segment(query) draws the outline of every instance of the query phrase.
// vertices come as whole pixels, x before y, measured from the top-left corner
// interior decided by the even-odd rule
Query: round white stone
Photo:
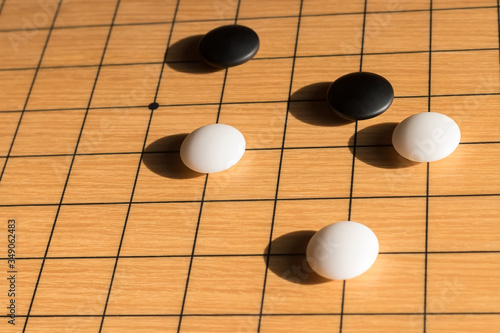
[[[434,112],[423,112],[411,116],[402,121],[394,130],[392,138],[392,142],[395,149],[402,156],[410,160],[418,162],[433,162],[445,158],[455,150],[459,144],[461,136],[460,130],[455,121],[446,115]]]
[[[367,271],[373,264],[378,256],[379,246],[378,239],[371,229],[360,223],[349,221],[344,221],[331,224],[323,228],[313,235],[308,244],[306,251],[307,260],[310,266],[315,272],[324,277],[330,279],[343,280],[353,278]]]
[[[237,163],[242,157],[244,153],[246,145],[245,139],[241,132],[231,126],[223,124],[211,124],[199,128],[188,135],[183,142],[180,149],[180,156],[184,164],[192,170],[202,173],[213,173],[222,171],[228,169]]]

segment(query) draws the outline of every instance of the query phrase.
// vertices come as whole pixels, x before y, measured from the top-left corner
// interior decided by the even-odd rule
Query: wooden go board
[[[306,0],[302,1],[232,0],[199,1],[191,0],[2,0],[0,7],[0,284],[1,332],[374,332],[395,333],[498,332],[500,325],[500,136],[499,5],[495,0]],[[304,262],[305,245],[313,232],[330,223],[344,220],[360,221],[373,229],[379,238],[381,252],[374,266],[365,274],[349,281],[324,281],[313,274]],[[449,158],[429,164],[413,164],[397,156],[389,139],[396,124],[414,113],[437,111],[454,118],[462,129],[461,145]],[[327,84],[344,74],[360,70],[380,73],[394,85],[396,97],[392,107],[382,116],[355,124],[334,119],[324,103]],[[239,128],[247,139],[247,150],[241,162],[227,171],[207,176],[189,172],[180,162],[178,148],[185,135],[200,126],[218,121]],[[215,71],[202,64],[194,51],[199,36],[216,27],[237,22],[256,30],[262,43],[256,58],[239,67]],[[9,324],[9,313],[15,313],[15,325]]]

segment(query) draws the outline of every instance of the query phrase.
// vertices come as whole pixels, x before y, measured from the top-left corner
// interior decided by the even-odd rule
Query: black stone
[[[387,79],[377,74],[366,72],[355,72],[343,76],[339,78],[330,85],[327,95],[328,102],[333,111],[341,117],[353,121],[367,119],[375,117],[381,114],[389,108],[394,98],[394,91],[392,86]]]
[[[214,67],[221,68],[225,68],[240,65],[250,60],[258,51],[260,44],[258,35],[251,29],[245,26],[239,25],[225,25],[217,28],[209,32],[201,38],[198,48],[201,56],[205,62]]]

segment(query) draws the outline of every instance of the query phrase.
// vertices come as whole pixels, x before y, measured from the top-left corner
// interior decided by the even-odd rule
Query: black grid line
[[[4,164],[0,173],[0,181],[1,181],[5,172],[8,163],[9,157],[12,151],[18,132],[22,122],[23,118],[25,112],[36,80],[40,69],[41,64],[51,36],[53,27],[57,18],[61,4],[63,0],[59,0],[53,19],[43,46],[37,66],[31,83],[26,97],[25,102],[21,111],[19,119],[14,133],[12,139]],[[3,4],[6,2],[2,2],[2,10],[3,8]]]
[[[485,92],[481,93],[468,93],[446,94],[436,94],[429,97],[433,98],[452,97],[496,96],[500,95],[500,92]],[[288,103],[288,100],[268,100],[266,101],[256,101],[234,102],[223,102],[222,105],[233,105],[256,104]],[[170,104],[160,104],[161,107],[180,107],[203,106],[208,106],[219,105],[218,101],[211,103],[192,103]],[[121,109],[136,108],[147,108],[149,105],[128,105],[124,106],[110,106],[90,107],[89,110]],[[86,108],[52,108],[50,109],[29,109],[23,112],[40,112],[61,111],[75,111],[86,110]],[[403,95],[393,97],[396,99],[405,98],[403,99],[424,98],[428,98],[429,95]],[[292,99],[290,103],[325,101],[325,99]],[[0,113],[19,113],[23,110],[2,110]]]
[[[1,4],[0,5],[0,17],[1,15],[2,14],[5,3],[7,0],[3,0]]]
[[[203,211],[204,199],[206,192],[208,180],[208,173],[205,177],[203,188],[202,197],[200,203],[200,208],[198,213],[197,222],[195,233],[193,239],[193,244],[192,249],[190,257],[189,255],[190,260],[188,268],[184,290],[181,307],[179,315],[179,320],[177,328],[177,332],[181,331],[182,324],[182,320],[183,316],[185,316],[184,312],[190,280],[193,263],[195,256],[196,245],[199,231],[199,227],[201,222],[202,213]]]
[[[426,333],[427,327],[427,300],[428,278],[428,257],[429,253],[428,249],[429,237],[429,189],[430,185],[429,180],[429,162],[427,162],[426,173],[426,192],[425,201],[426,205],[425,210],[425,242],[424,265],[424,289],[423,294],[424,292],[423,307],[423,332]],[[432,0],[431,1],[432,6]]]
[[[357,143],[358,129],[358,122],[356,119],[355,124],[353,140],[352,156],[351,169],[351,174],[349,194],[348,215],[347,221],[351,221],[352,209],[353,198],[354,182],[355,175],[356,157]],[[363,69],[363,56],[366,26],[367,9],[368,1],[369,0],[365,0],[361,35],[360,54],[360,58],[359,71],[361,72]],[[342,283],[342,289],[340,313],[339,328],[339,333],[342,333],[343,329],[343,320],[345,300],[346,286],[347,281],[345,279]]]
[[[497,6],[474,6],[472,7],[462,7],[440,8],[432,9],[435,11],[445,11],[468,10],[495,9]],[[341,12],[337,13],[307,14],[301,15],[303,17],[341,16],[354,15],[361,15],[365,12]],[[62,30],[67,29],[88,28],[97,27],[109,27],[109,24],[94,24],[90,25],[78,25],[56,26],[54,29]],[[170,24],[174,22],[170,21],[156,21],[154,22],[144,22],[122,23],[115,24],[115,26],[126,26],[149,25],[153,25]],[[425,12],[429,9],[407,9],[409,10],[379,11],[368,11],[367,14],[405,13],[420,12]],[[285,15],[281,16],[261,16],[240,18],[240,20],[251,20],[272,19],[291,18],[295,18],[298,16],[290,15]],[[180,20],[176,23],[192,23],[232,21],[227,19],[202,19],[200,20]],[[48,27],[40,27],[35,29],[15,28],[10,28],[0,29],[0,33],[7,32],[27,31],[36,30],[48,30]]]
[[[357,200],[374,199],[401,199],[426,198],[426,195],[396,195],[392,196],[353,196],[353,199]],[[309,197],[305,198],[278,198],[277,201],[304,201],[349,200],[349,197]],[[463,194],[429,195],[429,198],[435,198],[472,197],[495,197],[500,196],[500,193],[489,193],[487,194]],[[168,200],[166,201],[133,201],[133,204],[141,205],[148,204],[168,204],[191,203],[200,203],[202,200]],[[61,206],[84,206],[107,205],[121,205],[128,204],[128,202],[90,202],[86,203],[62,203]],[[274,201],[274,199],[205,199],[204,202],[263,202]],[[46,207],[59,206],[58,203],[32,203],[28,204],[8,204],[0,205],[0,208],[17,207]]]
[[[497,14],[498,34],[499,50],[500,50],[500,0],[497,0]],[[500,52],[499,53],[499,65],[500,63]]]
[[[345,316],[422,316],[423,312],[370,312],[350,312],[342,314]],[[260,314],[250,313],[195,313],[191,314],[185,314],[184,317],[256,317]],[[494,316],[500,315],[500,312],[430,312],[426,315],[437,316],[441,316],[454,315],[459,316],[496,315]],[[277,316],[301,316],[315,316],[319,317],[326,316],[339,316],[341,313],[316,313],[312,312],[310,313],[266,313],[261,315],[264,316],[270,317]],[[96,314],[72,314],[64,315],[32,315],[29,317],[38,318],[78,318],[99,317],[102,315]],[[178,315],[165,313],[166,314],[110,314],[106,317],[122,317],[126,318],[147,317],[178,317]],[[16,315],[16,317],[26,318],[26,315]]]
[[[228,73],[228,68],[226,68],[225,71],[223,79],[223,81],[221,89],[220,100],[218,104],[218,109],[215,123],[218,124],[223,103],[224,94],[226,86],[227,79]],[[239,4],[241,0],[239,0],[238,3]]]
[[[0,68],[0,72],[35,70],[38,68],[39,70],[58,69],[88,68],[99,67],[118,67],[144,65],[161,65],[165,63],[170,64],[185,64],[202,63],[202,60],[177,60],[175,61],[161,61],[139,62],[120,63],[92,64],[70,65],[49,66]],[[415,50],[411,51],[396,51],[378,52],[352,53],[314,54],[316,55],[297,55],[296,58],[304,59],[313,58],[347,57],[356,56],[368,56],[389,55],[412,54],[425,54],[429,53],[429,50]],[[434,50],[430,51],[432,53],[472,52],[494,51],[498,51],[499,47],[492,47],[488,48],[477,48],[455,49]],[[254,61],[277,60],[286,59],[292,59],[293,56],[256,57],[251,60]],[[246,102],[238,102],[241,103],[248,103]]]
[[[237,257],[265,257],[263,258],[272,257],[302,257],[306,255],[306,253],[264,253],[266,254],[258,253],[226,253],[224,254],[197,254],[193,255],[189,254],[141,255],[133,255],[119,256],[120,259],[141,259],[164,258],[214,258]],[[401,251],[379,252],[379,255],[413,255],[438,254],[450,255],[465,254],[500,254],[500,250],[458,250],[454,251]],[[50,261],[55,260],[77,260],[100,259],[116,259],[118,256],[57,256],[51,257],[49,256],[45,258]],[[43,260],[45,257],[16,257],[16,260],[22,260],[26,261],[33,260]],[[0,260],[8,260],[11,258],[2,257]]]
[[[130,203],[128,202],[97,202],[75,203],[46,203],[14,204],[8,204],[0,205],[0,208],[13,207],[38,207],[63,206],[81,206],[104,205],[122,205]],[[429,198],[439,198],[462,197],[495,197],[500,196],[500,193],[490,193],[484,194],[472,193],[470,194],[456,194],[428,195]],[[426,198],[426,195],[397,195],[391,196],[385,195],[387,196],[353,196],[352,199],[397,199]],[[278,198],[277,201],[296,201],[339,200],[348,200],[351,198],[347,196],[345,197],[317,197],[295,198]],[[168,200],[166,201],[133,201],[132,204],[150,204],[195,203],[200,203],[202,200]],[[262,202],[273,201],[276,199],[205,199],[204,202]]]
[[[106,315],[108,305],[119,260],[124,238],[127,225],[132,205],[134,195],[141,168],[144,152],[146,148],[148,136],[155,108],[151,108],[147,127],[143,142],[141,155],[139,159],[135,177],[128,205],[125,219],[118,248],[107,294],[101,319],[99,331],[101,333]],[[163,64],[160,72],[156,89],[153,103],[156,103],[156,99],[158,95],[159,88],[161,84],[163,76],[163,72],[165,64]],[[165,57],[167,56],[174,27],[174,23],[173,23],[170,28],[168,39],[166,44]],[[175,22],[179,6],[180,0],[177,0],[172,21]],[[119,3],[118,2],[117,8],[118,10]]]
[[[274,226],[276,217],[276,213],[280,183],[283,161],[286,138],[288,119],[291,104],[291,100],[295,67],[301,23],[303,6],[304,0],[300,0],[299,12],[297,22],[296,34],[293,57],[290,76],[290,82],[288,94],[288,98],[285,117],[281,147],[280,152],[279,164],[277,176],[272,217],[271,221],[267,251],[268,254],[271,253]],[[269,255],[266,260],[266,266],[264,273],[261,302],[259,312],[259,317],[257,329],[260,333],[266,292],[266,287],[269,271]]]
[[[224,94],[228,75],[228,72],[229,68],[225,68],[225,71],[222,85],[221,92],[220,100],[218,104],[218,109],[215,123],[219,123],[219,120],[222,107],[223,103]],[[241,2],[241,0],[238,0],[236,9],[235,18],[233,24],[237,24],[238,23],[238,19]]]
[[[208,172],[205,177],[199,211],[195,231],[190,259],[188,267],[185,286],[182,301],[179,315],[179,319],[177,328],[177,332],[181,331],[182,324],[186,302],[193,265],[196,248],[203,210],[209,175]],[[216,123],[220,122],[219,121],[227,78],[229,69],[227,67],[225,70],[224,77],[221,89],[221,94],[216,117]],[[236,8],[235,17],[233,23],[237,25],[241,0],[238,0]]]
[[[147,151],[143,152],[139,151],[125,152],[107,152],[85,153],[76,153],[75,156],[102,156],[125,155],[155,154],[178,153],[181,151],[177,150],[159,150],[157,151]],[[329,146],[311,146],[285,147],[284,150],[309,150],[332,149],[336,149],[355,148],[354,143],[353,144]],[[74,156],[70,153],[63,154],[42,154],[32,155],[34,154],[26,155],[8,155],[9,159],[30,158],[53,157],[63,157]],[[460,145],[491,145],[500,144],[500,141],[479,141],[475,142],[461,142]],[[356,145],[357,148],[375,148],[392,147],[392,144],[372,144],[368,145]],[[281,147],[264,147],[260,148],[247,148],[246,151],[270,151],[281,150]],[[0,158],[7,158],[7,154],[3,156],[0,156]]]
[[[365,312],[352,312],[348,313],[344,313],[343,316],[422,316],[423,312],[375,312],[371,313]],[[185,314],[184,317],[255,317],[259,316],[258,314],[244,313],[194,313],[192,314]],[[500,312],[430,312],[426,315],[435,316],[446,316],[450,315],[459,316],[480,316],[487,315],[496,316],[500,315]],[[266,313],[261,316],[271,317],[276,316],[297,316],[301,317],[306,316],[314,316],[318,317],[331,316],[340,316],[340,313],[316,313],[313,312],[309,313]],[[70,314],[64,315],[32,315],[29,317],[38,318],[87,318],[100,317],[100,314]],[[178,317],[178,315],[165,313],[166,314],[111,314],[106,317],[120,317],[127,318],[150,317]],[[16,315],[16,317],[25,318],[25,315]]]
[[[424,265],[424,269],[423,312],[423,333],[426,333],[427,329],[427,299],[428,277],[428,254],[429,232],[429,204],[430,182],[430,163],[426,162],[426,184],[425,207],[425,244]],[[431,112],[432,102],[431,94],[432,90],[432,45],[433,23],[433,2],[434,1],[430,0],[429,7],[430,5],[429,16],[429,45],[428,68],[428,112]]]
[[[23,327],[23,332],[25,332],[28,324],[31,311],[44,267],[52,238],[58,218],[62,205],[63,200],[67,187],[76,156],[73,155],[68,171],[58,207],[50,233],[44,255],[37,278],[28,310],[26,320]],[[74,153],[77,151],[83,131],[88,114],[93,95],[96,88],[101,68],[99,67],[96,74],[90,95],[87,109],[84,116],[75,148]],[[110,27],[101,57],[101,63],[104,61],[104,57],[112,31],[113,25],[118,9],[121,0],[117,0],[115,9]],[[58,11],[63,1],[61,0],[58,5]],[[58,15],[54,15],[54,23]]]

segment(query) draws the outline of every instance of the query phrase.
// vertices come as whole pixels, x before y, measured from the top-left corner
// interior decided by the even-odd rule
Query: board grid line
[[[424,312],[365,312],[348,312],[343,314],[345,316],[415,316],[423,316]],[[185,317],[258,317],[260,314],[252,313],[190,313],[182,315]],[[292,317],[295,316],[340,316],[340,312],[326,312],[318,313],[312,312],[310,313],[266,313],[262,314],[263,317],[284,316]],[[469,315],[473,316],[486,315],[499,316],[500,312],[427,312],[427,315],[432,316],[445,316],[452,315],[456,316]],[[178,314],[172,314],[166,313],[164,314],[109,314],[105,317],[127,317],[131,318],[140,317],[178,317]],[[32,318],[78,318],[101,317],[101,314],[86,314],[82,315],[72,314],[66,315],[31,315]],[[27,317],[24,315],[19,315],[19,317],[23,318]]]
[[[494,6],[485,6],[463,7],[440,8],[432,9],[435,11],[445,11],[470,10],[493,9],[497,7],[496,5]],[[326,13],[327,14],[305,14],[301,17],[313,17],[336,16],[361,15],[365,12],[360,11],[358,12]],[[367,14],[382,14],[422,12],[428,11],[428,9],[411,9],[407,10],[381,11],[368,11]],[[84,28],[105,27],[110,27],[106,24],[91,24],[93,25],[55,26],[54,29],[59,30]],[[115,26],[126,26],[149,25],[171,24],[173,21],[155,21],[155,22],[121,23],[115,24]],[[279,19],[286,18],[297,18],[297,16],[291,15],[284,15],[282,16],[260,16],[240,18],[243,20]],[[226,21],[229,22],[233,20],[224,18],[222,19],[212,19],[190,20],[180,20],[176,23],[192,23],[215,22],[222,22]],[[6,28],[0,29],[0,33],[7,32],[14,32],[35,30],[36,29],[14,28]],[[37,27],[36,30],[48,30],[48,27]]]
[[[19,119],[16,126],[7,154],[4,164],[0,173],[0,183],[2,179],[8,163],[9,157],[12,151],[19,129],[21,125],[25,110],[26,110],[36,80],[40,69],[45,52],[47,48],[50,37],[52,33],[52,29],[49,30],[43,46],[41,54],[30,85],[24,104],[20,113]],[[54,17],[51,23],[51,28],[54,26],[61,4],[62,0],[58,0],[58,3]],[[2,4],[2,10],[3,8],[4,1]]]
[[[498,32],[497,31],[498,35],[499,51],[499,65],[500,63],[500,0],[497,0],[497,16]]]
[[[103,332],[102,331],[110,297],[112,292],[113,284],[117,269],[124,238],[132,204],[138,179],[141,168],[144,152],[146,148],[148,135],[155,109],[156,109],[153,105],[156,101],[158,93],[163,77],[163,71],[165,64],[162,64],[154,97],[153,103],[151,104],[148,123],[143,141],[142,152],[139,159],[134,181],[123,226],[119,244],[112,272],[109,286],[99,328],[99,332]],[[166,45],[165,54],[165,59],[168,53],[172,35],[179,6],[180,0],[177,0],[175,9],[173,15],[172,23]],[[114,22],[121,0],[118,0],[113,21]],[[103,53],[103,60],[106,50],[106,48]]]
[[[123,155],[158,154],[179,153],[179,150],[160,150],[156,151],[147,151],[143,152],[139,151],[125,152],[107,152],[85,153],[77,153],[76,156],[106,156]],[[318,146],[299,146],[285,147],[284,150],[310,150],[333,149],[337,149],[354,148],[354,143],[349,145]],[[30,158],[53,157],[65,157],[72,156],[74,154],[66,153],[64,154],[48,154],[32,155],[34,154],[26,155],[8,155],[0,156],[0,158],[5,158],[9,157],[9,159],[14,158]],[[477,141],[472,142],[461,142],[460,145],[491,145],[500,144],[500,141]],[[356,145],[357,148],[385,148],[393,146],[390,144],[371,144],[367,145]],[[282,149],[278,147],[262,147],[260,148],[247,148],[246,151],[274,151]]]
[[[2,0],[1,4],[0,5],[0,16],[1,18],[1,14],[2,14],[5,3],[7,0]]]
[[[258,256],[262,257],[271,256],[302,256],[307,253],[296,253],[244,253],[204,254],[195,254],[194,257],[236,257],[240,256],[244,257],[253,256]],[[494,253],[500,253],[500,249],[498,250],[465,250],[443,251],[426,251],[430,254],[459,254]],[[163,255],[120,255],[119,258],[178,258],[191,257],[191,254],[167,254]],[[116,258],[116,256],[49,256],[46,258],[55,260],[76,259],[108,259]],[[403,255],[408,254],[425,254],[425,251],[382,251],[378,254],[387,255],[392,255],[399,254]],[[19,257],[18,260],[39,260],[44,257]],[[0,260],[7,260],[9,259],[3,256]]]
[[[226,67],[224,71],[224,77],[223,79],[221,91],[220,98],[218,105],[218,109],[215,123],[218,124],[220,116],[223,103],[224,94],[226,85],[229,67]],[[241,2],[241,0],[238,0],[237,3],[235,16],[233,24],[235,25],[238,23],[238,19]],[[256,57],[252,58],[255,59],[255,58]]]
[[[429,177],[429,162],[427,162],[426,171],[426,194],[425,198],[426,202],[425,209],[425,240],[424,263],[424,288],[423,311],[423,332],[426,333],[427,329],[427,299],[428,277],[428,257],[429,253],[428,249],[429,237],[429,184],[430,186]]]
[[[356,120],[354,128],[353,145],[352,152],[351,173],[350,178],[349,201],[348,208],[347,221],[351,221],[352,209],[353,198],[354,184],[356,161],[357,142],[358,134],[358,120]],[[367,11],[368,0],[364,0],[364,9],[362,25],[361,34],[360,55],[359,68],[359,72],[362,72],[363,68],[363,61],[365,38]],[[347,281],[345,279],[342,283],[342,289],[340,311],[339,329],[339,333],[343,332],[343,318],[345,302],[346,285]]]
[[[109,67],[120,67],[146,65],[180,64],[204,63],[202,60],[183,60],[175,61],[171,60],[169,61],[135,62],[129,63],[109,63],[100,65],[98,64],[47,66],[33,67],[24,67],[0,68],[0,72],[23,71],[40,69],[38,70],[59,69],[86,68]],[[356,56],[394,55],[405,54],[427,54],[429,51],[425,50],[415,50],[413,51],[374,52],[356,53],[339,53],[327,54],[305,55],[297,55],[296,58],[304,59],[313,58],[347,57]],[[433,50],[430,53],[444,53],[467,52],[499,51],[500,48],[496,47],[489,48],[477,48],[455,49]],[[273,57],[256,57],[251,60],[257,61],[290,59],[294,56],[275,56]]]
[[[51,241],[62,205],[64,197],[76,156],[73,154],[69,167],[56,213],[52,226],[45,251],[35,285],[29,306],[26,318],[23,327],[23,333],[26,331],[31,311],[36,295],[37,289],[39,285],[47,255],[49,250]],[[89,100],[82,123],[74,152],[76,153],[79,145],[89,110],[94,91],[95,91],[101,68],[99,67],[96,74],[90,95]],[[100,63],[104,62],[104,57],[113,27],[111,23],[101,57]],[[118,9],[121,0],[117,0],[115,10],[112,19],[112,23],[114,22]],[[58,3],[57,13],[60,8],[64,0],[60,0]],[[57,15],[54,15],[53,25],[56,21]],[[47,38],[46,45],[48,44],[49,38]],[[7,160],[4,164],[7,165]]]
[[[429,205],[430,183],[430,163],[426,162],[426,184],[425,207],[425,241],[424,268],[423,313],[423,333],[427,333],[427,305],[428,273],[428,254],[429,232]],[[431,112],[432,108],[432,100],[431,96],[432,88],[432,50],[433,20],[433,0],[430,0],[429,4],[430,8],[429,15],[429,44],[428,67],[428,98],[427,105],[428,109],[427,112]]]
[[[205,198],[209,176],[208,172],[205,177],[198,215],[194,236],[192,248],[188,266],[186,280],[180,310],[178,323],[177,328],[177,332],[181,332],[185,307],[188,293],[190,280],[193,267],[194,259],[198,237],[199,230],[201,222]],[[218,106],[216,117],[216,124],[219,122],[224,94],[229,69],[225,68],[224,74]],[[237,3],[233,24],[237,24],[241,0],[238,0]]]
[[[306,255],[306,253],[271,253],[267,254],[251,253],[246,254],[240,253],[231,254],[230,252],[225,254],[196,254],[192,256],[191,254],[153,255],[120,255],[119,258],[124,259],[138,259],[171,258],[191,258],[191,256],[195,258],[214,258],[237,257],[302,257]],[[387,252],[381,251],[378,255],[416,255],[435,254],[447,254],[451,255],[460,254],[499,254],[500,250],[464,250],[462,251],[459,250],[455,251],[405,251]],[[56,257],[47,256],[46,259],[50,261],[55,260],[70,260],[106,259],[116,259],[118,256],[66,256]],[[32,260],[41,260],[45,257],[20,257],[16,260],[23,260],[27,261]],[[2,257],[0,260],[8,260],[8,258]]]
[[[500,95],[500,92],[485,92],[483,93],[472,93],[442,94],[437,94],[431,95],[431,98],[453,97],[480,96],[496,96]],[[287,100],[266,100],[262,101],[229,102],[223,102],[222,105],[234,105],[257,104],[287,103]],[[135,105],[131,106],[112,106],[90,107],[89,110],[121,109],[136,108],[147,108],[149,105]],[[218,103],[194,103],[184,104],[158,104],[162,107],[180,107],[203,106],[211,106],[220,104]],[[86,110],[86,108],[52,108],[50,109],[37,109],[25,110],[24,112],[39,112],[62,111],[75,111]],[[428,95],[410,95],[406,96],[395,96],[394,99],[407,99],[428,98]],[[290,102],[292,103],[325,101],[325,99],[295,99]],[[0,113],[20,113],[24,111],[21,110],[8,110],[4,111],[0,111]]]
[[[290,80],[286,110],[284,119],[282,139],[277,174],[276,184],[273,204],[273,208],[270,227],[268,244],[267,249],[267,254],[271,253],[275,220],[281,176],[285,144],[289,113],[291,102],[294,74],[300,31],[302,16],[303,4],[304,0],[300,0],[297,22],[297,24],[293,55],[291,67]],[[262,317],[264,309],[267,282],[269,271],[270,257],[267,255],[266,264],[264,271],[262,290],[257,327],[257,333],[260,333],[262,325]]]
[[[493,197],[500,196],[500,193],[492,193],[480,194],[474,193],[472,194],[441,194],[429,195],[429,198],[443,198],[466,197]],[[349,196],[340,196],[336,197],[316,197],[294,198],[278,198],[277,201],[304,201],[349,200]],[[353,196],[353,199],[393,199],[416,198],[426,198],[426,195],[402,195],[386,196],[380,195],[378,196]],[[118,201],[114,202],[97,202],[75,203],[62,203],[61,206],[85,206],[108,205],[119,205],[128,204],[128,202]],[[202,200],[165,200],[163,201],[133,201],[133,204],[159,204],[182,203],[200,203]],[[259,202],[274,201],[274,199],[256,199],[246,198],[244,199],[207,199],[203,202]],[[0,207],[32,207],[55,206],[59,206],[58,203],[35,203],[31,204],[8,204],[0,205]]]

